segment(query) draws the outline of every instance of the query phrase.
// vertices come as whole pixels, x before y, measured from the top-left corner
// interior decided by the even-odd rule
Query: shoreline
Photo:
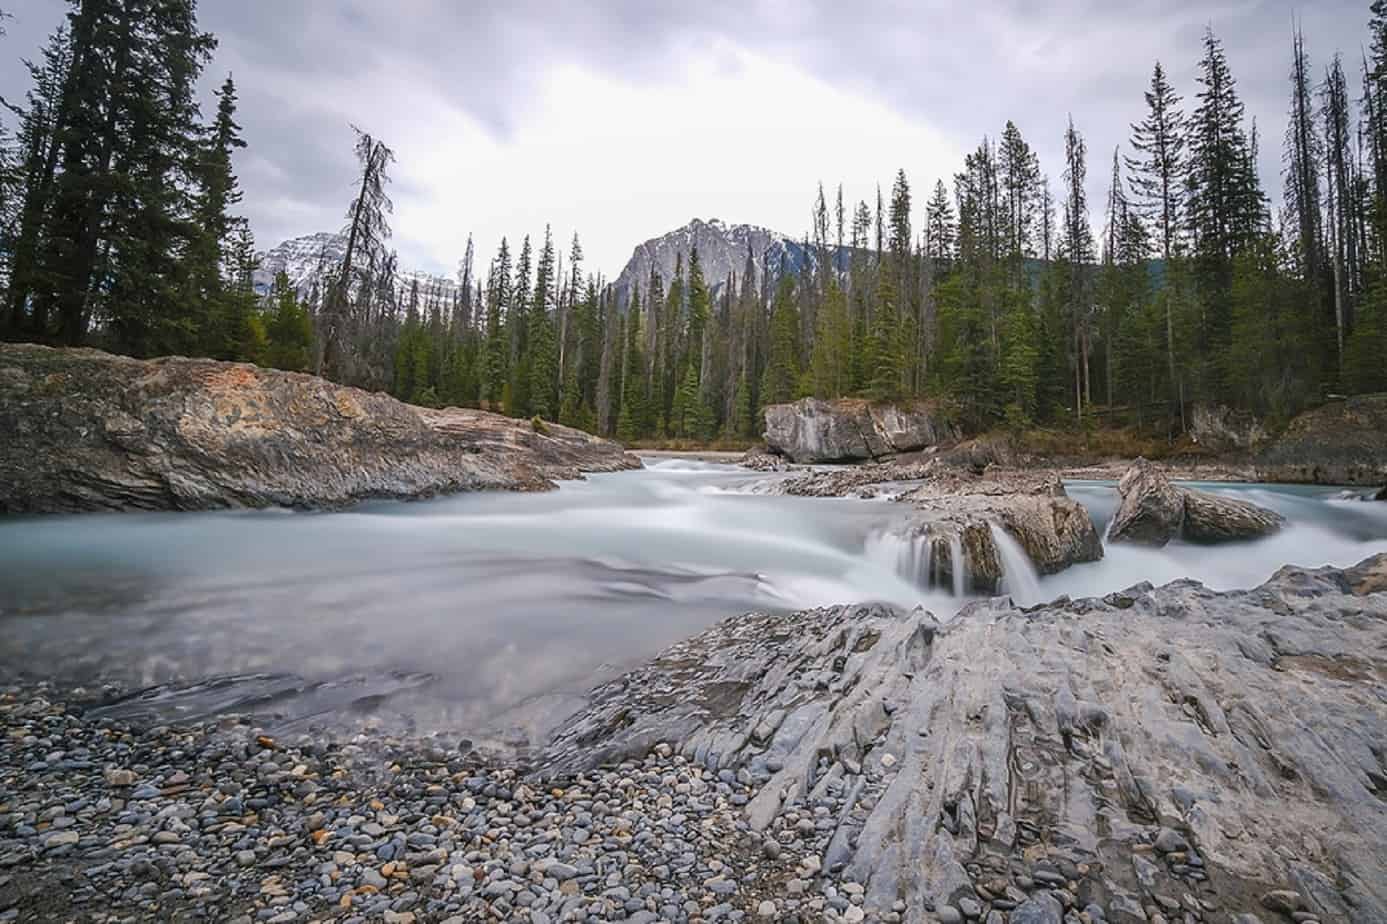
[[[1371,920],[1387,891],[1378,842],[1387,844],[1387,819],[1371,791],[1348,783],[1354,744],[1387,732],[1387,715],[1361,704],[1387,613],[1387,553],[1349,569],[1284,568],[1258,589],[1217,593],[1184,581],[1018,610],[1004,597],[976,602],[946,625],[926,615],[867,606],[731,617],[588,694],[589,704],[546,745],[522,760],[481,753],[469,739],[375,731],[369,718],[346,730],[273,735],[233,715],[185,725],[135,726],[99,717],[87,706],[120,690],[15,683],[0,689],[0,920],[293,922],[315,920],[423,922],[610,920],[643,921],[959,922],[994,914],[1050,924],[1082,911],[1088,921],[1160,920],[1186,911],[1198,919],[1314,922]],[[1308,817],[1340,819],[1314,850],[1285,838]],[[1218,770],[1232,755],[1247,756],[1241,773],[1267,773],[1264,792]],[[1343,714],[1342,725],[1307,732],[1294,716]],[[1263,850],[1246,832],[1266,830],[1290,855]],[[1000,662],[991,668],[966,655],[986,640]],[[996,698],[999,715],[979,725],[973,711]],[[1330,634],[1313,623],[1356,607]],[[1265,736],[1265,756],[1245,751],[1247,735]],[[1036,786],[995,777],[998,761]],[[1209,666],[1195,659],[1196,642],[1219,655]],[[1159,690],[1184,697],[1182,706],[1161,707]],[[1237,653],[1260,639],[1270,640],[1267,652]],[[1095,639],[1092,651],[1071,644],[1077,633]]]

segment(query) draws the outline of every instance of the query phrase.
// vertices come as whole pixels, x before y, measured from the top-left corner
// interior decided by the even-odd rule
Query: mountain
[[[740,288],[749,249],[753,259],[754,284],[759,287],[777,280],[782,273],[798,274],[802,269],[817,270],[817,255],[812,248],[788,236],[762,227],[745,224],[727,224],[717,219],[705,221],[695,218],[689,224],[638,245],[614,284],[618,305],[626,305],[634,288],[647,289],[652,266],[658,268],[667,288],[674,274],[677,258],[682,256],[686,269],[690,251],[696,244],[705,280],[714,296],[720,294],[730,275],[734,275]],[[844,247],[837,254],[839,269],[846,267],[851,249]]]
[[[256,292],[261,295],[269,294],[276,274],[283,270],[302,298],[306,297],[316,279],[340,266],[346,251],[346,236],[340,233],[320,232],[285,241],[260,255],[260,262],[253,279]],[[397,274],[397,288],[404,304],[414,283],[418,281],[422,302],[433,296],[446,301],[451,300],[458,288],[457,280],[418,271],[400,270]]]

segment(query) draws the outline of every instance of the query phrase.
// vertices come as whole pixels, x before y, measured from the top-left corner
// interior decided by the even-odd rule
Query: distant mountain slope
[[[614,284],[618,305],[627,305],[634,287],[645,293],[653,266],[658,268],[666,287],[674,274],[677,259],[682,256],[686,269],[690,251],[696,244],[705,279],[714,295],[720,294],[730,275],[734,275],[740,288],[749,249],[753,259],[756,287],[764,286],[768,277],[772,283],[783,273],[797,274],[803,269],[817,269],[817,254],[802,242],[766,228],[747,224],[727,224],[717,219],[705,221],[695,218],[689,224],[638,245]],[[838,255],[839,266],[845,268],[849,249],[844,247]]]
[[[261,295],[268,294],[278,273],[284,271],[302,298],[307,296],[316,278],[339,267],[346,253],[346,236],[339,233],[319,232],[283,242],[260,255],[260,264],[253,277],[255,289]],[[406,298],[413,283],[418,280],[422,301],[432,296],[450,301],[458,287],[457,280],[417,271],[400,270],[397,287],[402,299]]]

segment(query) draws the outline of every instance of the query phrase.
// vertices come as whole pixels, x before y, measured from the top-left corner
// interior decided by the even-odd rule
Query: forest
[[[982,140],[954,175],[924,186],[923,226],[911,227],[917,195],[903,169],[873,202],[844,202],[842,189],[807,191],[810,259],[793,272],[758,264],[755,254],[728,280],[708,280],[693,249],[667,280],[655,272],[625,300],[585,265],[580,241],[556,242],[550,230],[501,241],[487,267],[475,267],[470,241],[452,292],[401,280],[390,244],[392,151],[384,139],[356,129],[358,177],[343,217],[345,256],[322,266],[306,293],[281,278],[267,296],[252,286],[257,257],[232,159],[247,144],[236,121],[237,87],[228,75],[206,120],[196,90],[217,41],[198,27],[195,0],[72,0],[66,21],[28,65],[33,83],[23,99],[0,99],[0,337],[139,355],[197,355],[309,372],[427,406],[473,406],[568,424],[628,441],[750,439],[759,432],[759,408],[800,397],[924,398],[947,404],[967,429],[1130,426],[1174,438],[1197,402],[1223,404],[1277,422],[1335,395],[1387,390],[1387,0],[1371,3],[1362,61],[1310,61],[1298,30],[1289,34],[1280,206],[1257,171],[1259,145],[1271,143],[1247,117],[1222,44],[1211,30],[1191,53],[1198,63],[1196,86],[1177,88],[1156,62],[1123,149],[1090,153],[1079,124],[1062,125],[1064,163],[1044,166],[1015,123]],[[1107,179],[1105,202],[1087,201],[1092,171]]]

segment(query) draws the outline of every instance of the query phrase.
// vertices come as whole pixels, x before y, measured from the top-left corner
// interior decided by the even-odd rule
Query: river
[[[414,727],[469,728],[497,718],[533,731],[592,685],[727,616],[753,610],[878,601],[952,615],[966,599],[915,584],[910,550],[893,543],[891,528],[906,511],[884,500],[823,500],[765,495],[767,475],[713,463],[661,458],[642,471],[593,476],[545,494],[470,494],[412,503],[379,502],[329,514],[274,511],[66,516],[0,520],[0,668],[8,676],[48,677],[72,684],[114,679],[140,693],[110,708],[121,717],[155,722],[252,710],[270,727],[310,727],[346,714],[370,714]],[[1348,565],[1387,548],[1387,504],[1337,500],[1333,488],[1205,484],[1197,486],[1246,498],[1285,514],[1289,527],[1270,539],[1215,548],[1174,543],[1162,550],[1109,545],[1102,561],[1038,579],[1010,548],[1006,586],[1019,603],[1105,593],[1146,579],[1157,584],[1187,576],[1219,589],[1256,585],[1285,563]],[[1118,502],[1111,483],[1073,482],[1068,487],[1103,531]]]

